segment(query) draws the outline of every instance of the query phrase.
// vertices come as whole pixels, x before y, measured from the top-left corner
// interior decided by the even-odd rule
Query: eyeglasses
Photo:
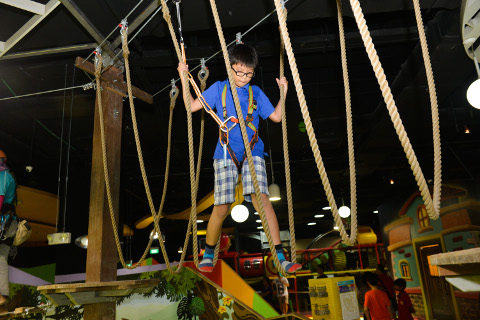
[[[255,72],[251,72],[245,73],[246,72],[236,71],[232,66],[231,68],[235,73],[238,77],[242,77],[246,76],[248,78],[253,78],[255,76]]]

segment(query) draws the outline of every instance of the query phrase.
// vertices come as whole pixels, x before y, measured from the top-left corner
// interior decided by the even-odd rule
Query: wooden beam
[[[26,0],[0,0],[0,3],[2,3],[27,11],[34,13],[34,14],[41,15],[45,14],[45,5],[38,3],[34,1]]]
[[[128,96],[127,95],[127,85],[123,83],[123,77],[118,77],[122,73],[117,67],[111,67],[101,75],[101,80],[108,82],[108,89],[116,91],[124,97]],[[88,73],[94,75],[95,73],[95,68],[93,63],[87,61],[80,57],[76,57],[75,66]],[[135,97],[147,103],[152,104],[153,102],[153,96],[147,93],[136,87],[132,86],[132,92]]]
[[[9,50],[19,41],[24,37],[44,19],[61,3],[57,0],[50,0],[45,6],[45,13],[42,15],[36,15],[33,17],[19,29],[6,41],[3,49],[0,53],[0,58]]]
[[[61,0],[62,3],[67,9],[74,17],[92,37],[99,45],[102,43],[102,48],[107,52],[109,56],[113,58],[115,54],[109,42],[104,37],[101,33],[82,11],[75,3],[74,1],[70,0]]]
[[[96,98],[93,140],[89,219],[88,236],[89,240],[87,252],[86,275],[86,282],[102,282],[115,281],[117,272],[117,250],[113,234],[113,230],[107,198],[105,186],[104,171],[102,153],[102,145],[100,133],[100,125],[98,100]],[[123,100],[121,96],[107,89],[111,82],[101,81],[101,94],[105,131],[106,146],[108,154],[107,165],[108,166],[114,218],[118,222],[119,200],[121,144],[122,120]],[[85,320],[103,319],[107,317],[115,317],[115,302],[105,302],[85,305],[84,316]],[[124,79],[117,74],[117,78],[121,83]],[[112,68],[111,73],[120,71]]]

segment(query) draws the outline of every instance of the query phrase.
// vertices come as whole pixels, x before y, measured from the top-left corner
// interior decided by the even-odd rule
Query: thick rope
[[[287,129],[286,111],[285,98],[284,87],[280,85],[280,99],[282,114],[282,131],[283,145],[284,161],[286,184],[287,203],[288,211],[289,226],[290,236],[290,240],[291,262],[295,263],[297,262],[296,247],[296,242],[294,222],[293,200],[292,198],[291,175],[290,169],[289,154],[288,144]],[[284,45],[282,40],[280,38],[280,67],[279,74],[280,80],[284,75]]]
[[[435,214],[433,216],[429,213],[430,218],[437,219],[439,215],[441,196],[441,184],[442,180],[441,161],[441,152],[440,133],[439,122],[438,105],[433,74],[424,27],[421,14],[419,2],[418,0],[413,0],[417,25],[422,51],[428,84],[431,104],[433,137],[434,157],[434,167],[433,206]]]
[[[164,198],[162,199],[158,214],[156,213],[152,198],[144,163],[138,129],[133,99],[131,80],[128,56],[130,52],[128,47],[127,34],[126,28],[122,27],[121,31],[122,35],[122,45],[125,67],[125,71],[129,103],[131,112],[132,124],[141,173],[151,213],[154,218],[154,228],[159,238],[159,243],[168,271],[172,272],[169,261],[167,252],[163,240],[163,236],[159,227],[158,222],[160,218],[160,212],[163,210]],[[166,191],[165,185],[168,181],[168,172],[166,172],[163,194],[165,197]],[[166,164],[169,165],[169,159]],[[172,130],[170,126],[168,130]],[[146,255],[145,251],[144,255]]]
[[[97,60],[98,58],[95,68],[95,74],[97,86],[97,98],[99,114],[100,131],[101,135],[102,155],[104,173],[106,193],[107,193],[107,199],[115,241],[121,264],[124,268],[133,269],[139,266],[145,259],[153,241],[153,237],[151,237],[143,254],[139,261],[130,266],[125,263],[118,233],[118,229],[114,213],[108,169],[107,160],[105,134],[103,114],[103,107],[102,105],[100,79],[102,66],[102,59],[101,54],[97,54]],[[178,95],[171,98],[171,105],[175,105],[175,100]],[[158,227],[158,219],[154,214],[154,221],[156,222],[156,226]],[[156,231],[159,232],[159,228],[156,227]],[[167,267],[170,268],[167,259]],[[163,238],[160,232],[159,237]],[[160,241],[161,246],[164,244]],[[170,111],[173,111],[172,106]],[[169,174],[166,171],[166,176]]]
[[[351,238],[356,240],[357,232],[357,202],[356,179],[355,159],[354,150],[353,130],[352,117],[351,100],[348,71],[347,62],[345,38],[342,12],[341,5],[341,0],[337,0],[337,11],[339,30],[339,34],[341,50],[342,65],[345,95],[346,117],[347,135],[348,147],[349,163],[350,185],[350,194],[351,216]]]
[[[284,42],[298,98],[302,114],[311,146],[324,189],[334,217],[335,223],[339,228],[340,234],[344,243],[348,245],[354,245],[356,240],[353,236],[349,237],[346,232],[341,219],[326,172],[315,135],[305,98],[300,78],[286,24],[286,9],[281,6],[280,0],[274,0],[277,12],[282,38]]]
[[[285,276],[286,272],[282,267],[278,258],[270,231],[265,212],[256,173],[250,148],[244,119],[237,93],[231,68],[230,60],[228,55],[227,48],[216,5],[214,0],[210,0],[212,11],[214,18],[217,31],[221,45],[229,81],[232,94],[236,109],[241,131],[250,172],[255,190],[255,195],[257,200],[258,210],[262,223],[263,229],[267,237],[272,255],[277,268],[280,273]]]
[[[186,234],[184,245],[179,264],[176,272],[179,272],[185,259],[190,235],[190,230],[192,230],[193,244],[193,257],[195,266],[198,268],[198,252],[197,229],[197,210],[196,206],[197,188],[194,159],[193,133],[192,116],[190,94],[189,85],[188,81],[185,81],[185,88],[183,95],[185,105],[187,113],[187,125],[188,133],[189,155],[190,180],[191,190],[191,212]],[[179,61],[183,61],[182,55],[180,50],[175,32],[171,20],[171,16],[165,0],[161,0],[162,6],[163,16],[168,25],[177,56]],[[184,79],[189,79],[186,70],[183,75]]]
[[[429,80],[429,84],[432,107],[432,117],[435,160],[434,169],[435,170],[434,177],[435,180],[433,192],[434,196],[432,201],[428,186],[402,122],[385,75],[372,41],[360,4],[358,0],[349,0],[364,44],[376,76],[390,116],[411,168],[416,180],[430,219],[438,219],[440,211],[441,181],[441,165],[440,142],[438,112],[438,108],[436,104],[435,89],[430,86],[433,82],[433,78],[430,64],[428,61],[427,71],[427,77]],[[428,60],[428,52],[425,39],[423,37],[422,46],[425,61]],[[421,17],[417,17],[420,38],[424,36],[423,25],[421,21]],[[418,7],[415,11],[419,11]]]

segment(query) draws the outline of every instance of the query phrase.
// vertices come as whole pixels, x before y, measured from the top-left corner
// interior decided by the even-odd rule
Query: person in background
[[[324,268],[323,266],[319,264],[316,269],[317,269],[318,276],[316,276],[317,279],[324,278],[328,278],[327,275],[324,274]]]
[[[406,281],[401,278],[394,280],[394,289],[397,295],[398,317],[399,320],[413,320],[412,313],[415,313],[415,310],[411,301],[408,295],[405,291],[406,285]]]
[[[378,286],[384,290],[387,294],[390,300],[392,305],[392,308],[395,312],[397,309],[397,305],[394,287],[394,282],[392,278],[386,274],[384,266],[382,264],[378,264],[376,269],[376,273],[379,279]]]
[[[270,304],[272,304],[273,300],[273,291],[272,286],[268,277],[263,277],[262,282],[262,287],[260,293],[259,293],[264,299],[266,301]]]
[[[368,320],[387,320],[396,319],[392,308],[391,307],[391,303],[385,291],[381,290],[378,286],[378,282],[379,280],[377,275],[373,273],[365,273],[366,281],[371,290],[365,294],[364,310],[365,318]]]
[[[7,157],[4,151],[0,149],[0,207],[1,219],[0,256],[0,306],[6,305],[9,294],[8,267],[8,257],[11,245],[13,244],[13,237],[15,234],[17,227],[17,222],[15,218],[15,207],[14,203],[16,191],[16,183],[13,175],[10,170],[6,165]]]
[[[288,301],[289,303],[288,294],[288,290],[289,284],[288,280],[284,277],[282,277],[278,272],[277,277],[277,278],[273,280],[273,284],[275,285],[276,289],[277,297],[279,302],[280,310],[282,314],[286,314],[288,310]]]

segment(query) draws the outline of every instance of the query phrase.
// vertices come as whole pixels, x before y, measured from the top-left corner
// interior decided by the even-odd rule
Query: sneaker
[[[214,268],[213,264],[213,260],[208,258],[205,258],[200,262],[198,267],[199,271],[204,272],[212,272]]]
[[[297,263],[293,263],[285,260],[286,261],[282,261],[281,264],[282,268],[288,273],[294,273],[298,270],[302,268],[302,265]]]

